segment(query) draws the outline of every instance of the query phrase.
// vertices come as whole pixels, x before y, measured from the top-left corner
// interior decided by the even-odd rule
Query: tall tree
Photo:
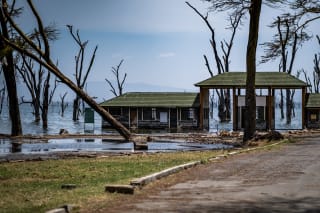
[[[228,41],[225,39],[220,42],[220,48],[222,53],[222,57],[219,52],[217,43],[215,39],[215,31],[208,19],[208,12],[206,16],[205,16],[200,13],[197,9],[188,2],[185,3],[196,12],[201,18],[205,23],[211,33],[211,37],[210,42],[214,55],[214,59],[216,63],[217,75],[225,72],[229,72],[230,58],[231,51],[233,46],[233,42],[238,28],[241,24],[241,20],[244,14],[242,10],[240,13],[232,14],[228,14],[228,19],[230,23],[229,29],[231,30],[231,35]],[[220,121],[226,121],[231,119],[231,115],[230,110],[231,112],[230,89],[221,89],[216,91],[218,98],[218,114]],[[204,59],[209,73],[213,78],[213,72],[210,67],[209,62],[206,55],[204,55]]]
[[[72,37],[77,44],[79,49],[78,53],[75,57],[75,61],[76,65],[75,70],[75,78],[77,87],[83,89],[86,83],[88,76],[90,72],[95,59],[95,56],[98,46],[96,46],[90,59],[89,64],[85,72],[84,71],[84,64],[86,48],[89,41],[87,40],[83,42],[80,36],[79,31],[78,29],[75,33],[73,30],[73,26],[69,25],[67,25],[67,27]],[[73,102],[73,119],[74,121],[79,120],[80,106],[80,96],[76,94],[76,96]]]
[[[88,95],[80,88],[61,72],[60,70],[53,62],[50,55],[51,52],[49,42],[43,26],[42,20],[34,6],[31,0],[26,0],[29,6],[33,15],[36,19],[37,23],[37,27],[41,37],[43,44],[41,47],[35,43],[21,30],[10,16],[9,13],[8,8],[6,4],[2,4],[1,8],[5,16],[8,20],[10,24],[13,28],[21,37],[22,41],[30,46],[28,49],[24,46],[19,43],[17,43],[2,36],[1,39],[4,43],[9,46],[16,51],[29,57],[41,64],[49,71],[59,78],[61,82],[65,84],[78,95],[90,106],[97,112],[106,120],[125,138],[129,140],[132,136],[129,130],[126,128],[114,118],[102,107],[92,98]],[[40,55],[41,57],[40,59],[33,51]]]
[[[236,16],[235,15],[249,12],[250,17],[249,24],[249,32],[247,48],[246,61],[246,90],[245,103],[246,107],[245,114],[246,119],[245,120],[244,132],[243,143],[246,144],[254,135],[256,127],[256,108],[255,85],[256,61],[256,53],[258,38],[260,16],[262,3],[262,0],[253,0],[249,1],[245,0],[220,0],[222,1],[206,0],[212,3],[210,8],[215,11],[231,11],[231,15]]]
[[[256,52],[258,39],[259,29],[260,14],[261,12],[262,0],[251,0],[249,11],[250,17],[249,32],[247,48],[246,61],[246,67],[247,71],[246,80],[246,93],[245,100],[246,110],[245,129],[243,139],[244,144],[249,140],[253,138],[256,128],[256,102],[255,85],[256,63]]]
[[[124,85],[127,75],[127,73],[126,72],[122,79],[120,76],[120,68],[122,64],[124,61],[124,59],[122,59],[118,65],[116,67],[112,67],[111,73],[112,72],[116,79],[116,86],[114,86],[112,82],[108,79],[106,77],[105,81],[107,82],[111,89],[110,90],[114,95],[115,96],[121,96],[123,93]]]
[[[22,135],[22,127],[21,122],[19,105],[17,92],[16,79],[15,65],[13,52],[5,40],[9,40],[14,39],[11,33],[11,27],[8,21],[8,17],[17,16],[21,11],[21,9],[15,9],[15,0],[10,7],[6,0],[2,0],[1,4],[0,19],[1,28],[0,31],[0,51],[1,49],[0,58],[1,62],[6,84],[9,101],[9,111],[11,122],[11,135],[14,136]]]

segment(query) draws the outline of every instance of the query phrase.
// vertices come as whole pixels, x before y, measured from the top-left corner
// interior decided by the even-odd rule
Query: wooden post
[[[232,90],[233,94],[233,110],[232,108],[233,112],[232,110],[233,114],[233,131],[236,131],[238,128],[238,112],[237,108],[238,104],[238,100],[236,94],[236,90],[233,86]]]
[[[305,127],[306,122],[305,115],[305,108],[306,102],[305,104],[306,100],[306,87],[303,87],[302,90],[302,101],[301,105],[302,115],[302,128],[303,130],[306,126]]]
[[[129,111],[128,119],[129,117],[128,122],[128,126],[130,130],[131,126],[131,108],[130,106],[128,111]]]
[[[170,130],[171,128],[171,114],[170,116],[171,112],[171,108],[169,108],[169,112],[167,113],[169,113],[168,118],[168,126]]]
[[[267,102],[268,110],[268,117],[267,122],[268,130],[271,130],[273,128],[272,121],[272,116],[273,118],[272,114],[273,110],[272,108],[273,108],[272,104],[273,92],[272,93],[273,89],[270,87],[268,87],[268,104]]]
[[[208,92],[209,92],[208,88],[206,88],[200,87],[200,121],[199,128],[202,129],[207,129],[209,128],[208,111],[209,104],[208,97]]]

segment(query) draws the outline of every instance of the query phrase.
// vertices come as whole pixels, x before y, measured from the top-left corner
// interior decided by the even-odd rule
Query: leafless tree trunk
[[[215,38],[215,31],[211,25],[208,19],[208,13],[206,16],[202,15],[199,11],[188,2],[185,3],[196,12],[201,18],[205,23],[211,33],[211,38],[210,43],[214,54],[214,58],[216,62],[216,66],[218,74],[224,73],[225,72],[229,72],[230,56],[236,32],[238,28],[241,23],[241,19],[244,15],[243,11],[234,15],[229,15],[229,19],[230,23],[229,29],[231,30],[231,36],[229,41],[224,40],[220,42],[220,47],[223,54],[221,58],[220,54],[218,53],[218,49]],[[218,96],[218,116],[221,121],[227,121],[231,119],[231,98],[229,89],[218,89],[220,90],[215,90]],[[204,55],[205,64],[208,70],[212,78],[214,75],[211,69],[206,55]]]
[[[26,59],[26,57],[22,56],[23,61],[20,67],[16,65],[16,68],[20,74],[28,90],[31,97],[31,102],[25,102],[22,97],[22,103],[29,103],[32,105],[33,109],[33,113],[35,117],[35,122],[39,122],[41,118],[40,117],[40,112],[41,86],[42,88],[44,70],[43,70],[40,65],[39,70],[35,71],[34,65],[31,59]]]
[[[15,72],[15,65],[14,61],[13,52],[8,45],[5,40],[12,40],[9,34],[9,30],[10,26],[8,24],[7,19],[5,13],[9,14],[14,11],[14,6],[15,0],[13,3],[12,8],[8,8],[7,0],[2,0],[1,4],[0,19],[1,28],[0,49],[6,52],[0,59],[2,63],[2,67],[5,79],[9,101],[9,111],[11,122],[11,136],[17,136],[22,135],[22,128],[20,116],[20,112],[17,92]]]
[[[281,119],[284,119],[285,118],[284,113],[284,98],[283,91],[281,88],[280,93],[280,101],[279,105],[280,109]]]
[[[314,64],[312,76],[312,81],[304,69],[299,70],[298,72],[303,74],[305,79],[305,80],[310,87],[308,87],[308,92],[311,93],[319,93],[320,91],[320,52],[319,52],[314,55],[313,64]],[[320,44],[320,39],[318,35],[316,35],[316,39],[317,39],[319,46]]]
[[[75,70],[75,78],[77,87],[83,89],[86,83],[88,76],[90,72],[95,59],[95,56],[98,46],[96,46],[91,57],[87,70],[84,73],[84,63],[86,47],[89,41],[88,40],[84,42],[81,40],[78,29],[75,33],[73,30],[73,26],[69,25],[67,25],[69,31],[72,37],[78,45],[79,49],[77,56],[75,56],[76,69]],[[80,104],[81,96],[80,98],[77,94],[73,102],[73,120],[75,121],[79,120],[80,108]]]
[[[117,96],[121,96],[123,93],[124,84],[127,76],[127,72],[121,80],[120,73],[120,68],[122,64],[124,61],[124,59],[122,59],[119,64],[115,67],[112,67],[112,70],[111,70],[114,75],[116,79],[116,86],[113,86],[112,82],[106,78],[105,80],[111,88],[110,90],[117,98]]]
[[[245,115],[246,115],[244,131],[243,142],[245,144],[253,138],[256,128],[256,104],[255,85],[256,63],[256,51],[258,39],[259,31],[259,26],[260,16],[261,10],[262,0],[251,0],[251,2],[249,10],[250,16],[249,35],[248,40],[246,60],[247,67],[246,88],[246,95],[245,100],[246,110]]]
[[[0,116],[2,114],[4,101],[5,95],[6,89],[5,91],[5,86],[1,89],[0,90]]]
[[[308,92],[320,93],[320,52],[319,52],[314,55],[313,65],[314,64],[312,79],[312,83],[309,77],[307,75],[304,69],[300,70],[304,75],[307,82],[311,87],[311,91]],[[320,44],[320,38],[318,34],[316,37],[316,38],[318,42],[319,46]]]
[[[42,118],[42,125],[45,130],[48,125],[47,115],[48,113],[48,109],[57,86],[57,82],[55,82],[54,87],[51,91],[49,90],[50,84],[50,72],[48,72],[44,82],[44,77],[45,71],[40,64],[37,70],[34,65],[33,60],[22,55],[23,62],[21,67],[16,66],[16,67],[24,81],[28,89],[29,93],[31,97],[31,102],[27,102],[33,106],[35,118],[35,122],[39,122]],[[22,103],[27,103],[23,99],[22,97]],[[39,115],[41,111],[41,116]]]
[[[67,92],[66,92],[61,96],[60,94],[60,99],[61,101],[60,106],[61,112],[61,116],[64,117],[64,113],[67,107],[68,107],[68,103],[65,103],[65,98],[67,94]]]
[[[38,28],[43,44],[42,48],[40,47],[26,36],[26,35],[15,23],[10,17],[6,7],[2,8],[4,12],[6,18],[9,20],[10,24],[21,37],[22,40],[28,44],[33,51],[20,46],[14,42],[6,38],[2,37],[2,41],[13,49],[31,58],[43,66],[57,77],[71,89],[79,96],[90,106],[106,120],[125,138],[128,140],[131,138],[131,132],[126,128],[119,122],[115,119],[102,107],[97,103],[80,88],[62,73],[58,68],[52,61],[50,55],[50,48],[48,40],[45,33],[41,18],[33,5],[31,0],[27,0],[29,6],[30,6],[32,13],[37,20]],[[32,52],[34,51],[42,57],[39,57]]]
[[[277,27],[277,33],[274,37],[273,41],[262,44],[267,47],[266,51],[266,55],[262,57],[262,63],[268,62],[269,60],[273,60],[278,57],[280,57],[279,70],[281,72],[285,72],[291,75],[293,70],[293,67],[296,56],[298,50],[298,46],[311,38],[304,30],[305,29],[298,25],[299,20],[296,16],[292,17],[287,14],[285,16],[279,17],[272,23],[271,27]],[[294,90],[286,89],[286,123],[290,125],[294,111],[293,98]],[[281,101],[280,108],[283,113],[284,101],[284,96],[281,90]]]
[[[48,110],[49,106],[52,102],[52,99],[54,95],[55,91],[57,87],[57,80],[55,80],[54,86],[52,90],[50,90],[50,72],[48,72],[46,79],[43,86],[43,93],[42,91],[43,96],[41,109],[42,113],[42,124],[44,129],[47,129],[48,125]]]

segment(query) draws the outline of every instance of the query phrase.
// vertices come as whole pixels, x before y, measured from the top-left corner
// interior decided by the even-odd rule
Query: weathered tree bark
[[[281,119],[284,119],[285,118],[284,113],[284,100],[283,91],[281,88],[280,93],[280,104],[279,105],[280,109]]]
[[[5,89],[5,85],[0,91],[0,116],[2,114],[4,101],[5,94],[6,90]]]
[[[44,83],[43,88],[43,92],[42,109],[42,113],[41,115],[42,119],[42,123],[43,129],[47,129],[48,127],[48,110],[50,102],[49,92],[50,84],[50,72],[48,72],[47,77]]]
[[[14,65],[13,52],[14,51],[10,50],[4,40],[5,39],[10,40],[10,37],[8,31],[7,23],[5,19],[5,15],[2,7],[0,13],[1,30],[0,49],[5,52],[4,57],[1,57],[3,70],[4,75],[6,84],[9,101],[9,112],[11,120],[11,136],[17,136],[22,135],[22,127],[21,123],[19,105],[17,91]],[[2,4],[7,4],[5,0],[2,0]]]
[[[33,111],[35,119],[35,122],[39,122],[41,120],[40,113],[40,107],[41,90],[43,78],[43,71],[40,67],[38,71],[34,71],[34,65],[31,59],[26,59],[26,57],[22,55],[22,57],[21,57],[23,61],[20,68],[18,65],[16,68],[20,74],[28,90],[31,97],[31,102],[27,102],[22,99],[22,103],[30,103],[33,107]]]
[[[60,95],[61,102],[60,105],[61,112],[61,116],[64,117],[64,114],[66,107],[67,109],[68,103],[65,103],[65,98],[67,94],[67,92],[65,92],[63,96]]]
[[[80,98],[77,94],[75,98],[73,101],[73,121],[75,121],[79,120],[80,108]]]
[[[256,126],[256,104],[255,85],[256,63],[256,51],[258,39],[259,29],[259,23],[261,10],[262,0],[251,0],[250,10],[249,8],[250,18],[249,33],[247,49],[246,64],[247,64],[246,89],[245,106],[246,104],[246,115],[244,131],[243,143],[246,144],[249,140],[253,138],[255,132]]]
[[[293,112],[293,99],[291,95],[291,91],[290,89],[286,89],[286,123],[287,125],[291,124]]]

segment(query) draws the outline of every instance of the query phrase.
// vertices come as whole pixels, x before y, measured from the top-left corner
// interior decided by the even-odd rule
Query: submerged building
[[[185,128],[194,129],[209,129],[209,89],[229,89],[232,100],[232,120],[233,130],[240,130],[244,128],[245,113],[245,96],[246,76],[246,72],[228,72],[217,75],[195,84],[196,87],[199,87],[200,93],[166,92],[136,92],[126,93],[121,96],[113,98],[102,103],[101,104],[109,113],[128,128],[173,129]],[[275,92],[288,89],[297,91],[301,90],[301,114],[302,128],[320,128],[320,94],[306,94],[308,85],[303,81],[287,73],[281,72],[257,72],[255,81],[256,93],[256,128],[259,130],[268,130],[275,129],[275,108],[276,104],[275,97]],[[103,121],[102,127],[110,127],[109,122]]]
[[[287,73],[281,72],[257,72],[255,80],[256,98],[256,108],[257,129],[264,130],[275,129],[275,91],[277,90],[290,89],[301,90],[302,127],[305,128],[305,108],[306,100],[305,102],[307,84],[303,81]],[[211,77],[194,85],[200,88],[200,123],[199,125],[201,129],[209,129],[209,119],[208,115],[209,107],[209,89],[230,89],[231,91],[233,103],[232,109],[233,113],[233,130],[240,130],[244,128],[244,123],[245,115],[244,117],[245,105],[245,93],[241,92],[245,89],[246,83],[246,72],[227,72]],[[266,95],[259,95],[264,94]]]
[[[132,129],[139,128],[165,129],[180,128],[199,128],[199,93],[171,92],[130,92],[106,101],[100,104],[103,107],[113,116],[125,126]],[[107,121],[103,121],[102,126],[105,127],[109,127],[110,125]]]

